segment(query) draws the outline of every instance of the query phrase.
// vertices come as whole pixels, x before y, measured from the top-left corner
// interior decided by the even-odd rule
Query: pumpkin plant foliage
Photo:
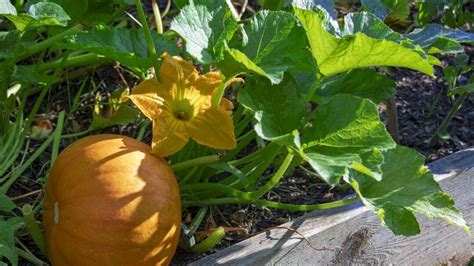
[[[277,155],[292,157],[293,163],[302,159],[310,165],[318,176],[332,186],[338,186],[343,179],[352,186],[360,199],[381,218],[381,222],[396,234],[411,235],[420,232],[414,213],[420,213],[429,217],[439,218],[468,230],[461,214],[447,194],[443,193],[423,164],[423,157],[413,150],[395,145],[380,119],[376,103],[393,96],[395,84],[390,79],[368,68],[385,66],[409,68],[433,76],[433,66],[440,62],[430,54],[430,44],[419,45],[415,33],[404,36],[393,31],[379,17],[366,12],[347,14],[344,19],[344,25],[340,27],[334,21],[333,10],[324,9],[329,5],[306,4],[295,1],[292,8],[285,11],[260,11],[239,27],[226,5],[211,1],[191,0],[172,22],[172,27],[186,42],[186,52],[200,64],[215,66],[226,80],[241,74],[246,77],[245,85],[237,91],[238,117],[233,119],[237,130],[244,123],[249,124],[247,116],[252,116],[256,138],[268,143],[259,152],[247,156],[253,160],[234,160],[225,154],[218,164],[228,164],[227,168],[209,165],[202,170],[209,176],[228,171],[228,178],[212,182],[197,175],[189,177],[181,185],[183,205],[198,205],[232,203],[247,203],[280,208],[298,209],[297,205],[259,200],[257,191],[268,191],[281,177],[278,172],[288,170],[281,167],[272,178],[258,182],[256,168],[266,168]],[[449,35],[452,42],[464,41],[462,34],[447,34],[439,30],[433,38],[442,39]],[[247,135],[237,131],[238,146],[227,153],[235,154],[248,144],[242,142]],[[410,187],[397,193],[407,182]],[[216,131],[222,125],[215,123]],[[318,208],[310,205],[303,208]],[[249,187],[249,182],[257,185]]]
[[[26,137],[22,111],[14,112],[15,100],[22,97],[12,89],[21,84],[21,93],[28,95],[31,88],[44,88],[65,80],[64,69],[98,65],[115,61],[142,80],[130,91],[116,91],[107,103],[96,97],[92,122],[87,132],[109,126],[126,124],[137,120],[137,110],[131,107],[132,101],[151,123],[152,152],[167,159],[175,173],[181,194],[183,208],[194,206],[203,207],[224,204],[248,204],[299,211],[333,208],[360,200],[378,216],[382,224],[398,235],[414,235],[421,231],[415,214],[441,219],[468,231],[468,227],[449,195],[443,192],[425,166],[423,156],[411,149],[396,145],[380,119],[377,104],[395,95],[395,82],[383,74],[386,67],[403,67],[434,77],[433,67],[441,64],[435,55],[443,53],[460,53],[463,43],[474,44],[474,34],[431,24],[402,35],[390,27],[407,23],[408,1],[362,1],[363,11],[349,14],[338,20],[332,1],[326,0],[264,1],[260,3],[272,10],[261,9],[248,19],[240,19],[229,7],[228,1],[216,0],[175,1],[179,9],[164,35],[150,30],[144,22],[142,27],[112,26],[111,22],[129,6],[130,1],[66,0],[34,1],[18,9],[7,0],[0,0],[0,19],[9,29],[0,32],[0,152],[0,156],[20,150]],[[264,196],[297,166],[310,168],[308,172],[335,188],[348,184],[354,189],[354,197],[329,203],[304,205],[266,200]],[[0,177],[0,212],[12,214],[7,216],[0,215],[0,259],[4,258],[14,265],[18,263],[14,239],[16,231],[24,225],[24,219],[12,216],[16,205],[5,195],[13,181]],[[7,172],[14,168],[15,156],[6,156],[0,164],[0,175],[21,176]],[[458,87],[453,93],[471,93],[472,87]],[[17,130],[22,138],[15,139]]]

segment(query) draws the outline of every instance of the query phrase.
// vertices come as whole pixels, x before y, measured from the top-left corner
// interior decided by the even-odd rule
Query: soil
[[[434,147],[428,147],[428,141],[452,106],[456,97],[448,97],[446,91],[447,85],[442,78],[442,68],[436,67],[436,79],[405,69],[394,69],[389,75],[396,81],[397,87],[396,97],[400,134],[400,144],[414,148],[426,156],[428,162],[474,145],[474,97],[467,98],[447,129],[450,137]],[[232,233],[228,234],[216,250],[224,248],[258,233],[267,228],[288,222],[305,213],[264,208],[252,205],[237,205],[211,208],[211,214],[205,223],[209,226],[216,225],[239,229]],[[139,79],[124,70],[111,65],[106,65],[98,69],[90,71],[87,75],[87,85],[81,97],[81,106],[74,112],[67,115],[65,134],[85,130],[90,126],[94,100],[97,94],[108,97],[112,91],[118,88],[133,87]],[[352,193],[350,189],[332,189],[322,181],[317,179],[300,168],[296,168],[292,174],[281,181],[279,186],[264,196],[265,199],[292,203],[311,204],[328,202],[340,199]],[[9,191],[9,196],[14,198],[17,205],[37,203],[42,197],[43,180],[49,170],[51,150],[47,149],[31,166]],[[43,118],[55,121],[60,110],[69,110],[71,102],[85,78],[78,80],[72,80],[68,83],[55,86],[40,109]],[[140,128],[137,124],[125,126],[117,126],[94,132],[90,134],[113,133],[136,137]],[[195,255],[178,250],[172,264],[181,265],[199,259],[207,254]],[[19,240],[42,259],[46,259],[38,251],[26,232],[20,232]],[[42,140],[32,140],[20,156],[27,158],[41,145]],[[439,91],[443,91],[431,117],[427,115],[430,107]],[[465,46],[465,51],[470,57],[470,65],[474,60],[474,47]],[[193,217],[197,209],[184,210],[183,217]],[[453,60],[449,55],[441,58],[444,67]],[[61,140],[61,150],[69,145],[74,139]],[[150,142],[151,136],[148,131],[144,137],[144,142]],[[461,85],[468,80],[470,76],[464,76],[459,79]],[[29,103],[32,105],[36,96],[32,96]],[[30,265],[22,260],[20,265]],[[271,174],[271,169],[265,174]],[[385,116],[382,111],[381,118]],[[252,8],[257,8],[251,3]]]

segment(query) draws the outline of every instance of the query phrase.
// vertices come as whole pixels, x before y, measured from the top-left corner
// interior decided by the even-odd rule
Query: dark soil
[[[451,137],[434,147],[429,147],[428,142],[443,119],[453,105],[454,99],[447,96],[446,90],[447,84],[443,81],[441,67],[436,70],[436,79],[405,69],[396,69],[390,74],[397,84],[397,109],[399,121],[401,144],[414,148],[425,155],[429,162],[470,146],[474,146],[474,101],[472,97],[467,99],[449,126],[448,131]],[[254,235],[267,228],[288,222],[305,213],[270,209],[251,205],[211,207],[211,214],[205,224],[211,227],[215,225],[241,229],[227,235],[225,239],[216,249],[221,249]],[[96,94],[107,96],[117,88],[133,87],[138,80],[122,69],[107,65],[88,73],[87,85],[81,98],[81,104],[78,110],[68,115],[64,134],[85,130],[90,124],[94,101]],[[302,168],[297,168],[292,174],[282,180],[279,186],[263,197],[267,200],[306,204],[324,203],[340,199],[351,193],[350,189],[332,189],[322,181],[308,174]],[[42,197],[41,190],[50,165],[51,151],[47,149],[9,191],[9,196],[15,198],[18,207],[25,203],[37,203]],[[53,89],[40,110],[43,117],[55,121],[60,110],[69,110],[69,105],[85,77],[80,80],[71,80],[68,85],[62,83]],[[112,127],[92,134],[96,134],[104,132],[120,134],[136,137],[138,133],[138,124]],[[197,255],[178,250],[173,264],[181,265],[207,255]],[[46,259],[38,251],[26,232],[21,232],[19,240],[42,259]],[[20,157],[24,156],[28,158],[43,141],[31,140],[29,146]],[[427,116],[429,107],[440,90],[443,90],[441,98],[431,117]],[[470,64],[474,62],[474,48],[465,46],[466,51],[470,56]],[[196,209],[184,210],[183,217],[193,217]],[[61,150],[70,144],[74,139],[64,139],[61,143]],[[442,57],[443,66],[452,61],[452,57]],[[149,131],[144,138],[144,142],[150,142],[151,137]],[[466,82],[470,77],[466,76],[459,81]],[[21,196],[34,191],[38,192],[28,196]],[[21,265],[29,265],[29,262],[21,261]]]

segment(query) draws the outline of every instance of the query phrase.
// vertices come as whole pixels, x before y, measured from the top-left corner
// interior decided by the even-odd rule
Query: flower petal
[[[153,129],[152,152],[157,155],[161,157],[165,157],[174,154],[185,146],[189,139],[189,135],[186,128],[185,122],[179,120],[175,118],[172,114],[167,111],[163,111],[156,120],[153,121]]]
[[[164,89],[160,88],[163,87],[154,79],[149,79],[151,80],[146,80],[135,86],[128,98],[130,98],[134,103],[144,114],[144,115],[153,120],[158,116],[165,102],[171,100],[170,96],[165,93]]]
[[[218,72],[209,72],[204,75],[200,75],[198,79],[194,82],[193,82],[192,86],[199,90],[201,94],[206,95],[214,95],[214,94],[217,90],[221,84],[222,82],[220,75]]]
[[[193,118],[187,125],[188,131],[191,137],[199,144],[218,149],[233,149],[236,145],[236,139],[235,139],[233,122],[231,117],[224,108],[211,108]]]
[[[191,63],[181,58],[176,56],[172,56],[167,53],[162,54],[163,61],[160,67],[160,78],[164,84],[168,84],[173,83],[181,85],[179,86],[184,86],[189,83],[192,82],[198,78],[199,74]]]
[[[234,108],[234,106],[232,102],[226,98],[222,98],[220,104],[221,107],[230,114],[232,114],[232,112]]]

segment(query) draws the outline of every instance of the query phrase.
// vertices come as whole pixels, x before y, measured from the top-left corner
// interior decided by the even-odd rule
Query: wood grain
[[[412,237],[396,236],[389,230],[380,225],[378,218],[366,207],[357,203],[352,205],[326,211],[315,211],[281,226],[294,228],[304,235],[317,248],[326,248],[321,250],[315,250],[297,234],[289,231],[277,230],[262,233],[193,263],[192,265],[332,265],[350,265],[354,264],[373,265],[384,265],[388,264],[405,265],[466,265],[474,253],[474,239],[462,230],[437,219],[428,219],[422,216],[417,216],[421,225],[422,234]],[[441,187],[453,197],[457,207],[461,209],[470,227],[474,230],[474,147],[446,157],[428,165]]]

